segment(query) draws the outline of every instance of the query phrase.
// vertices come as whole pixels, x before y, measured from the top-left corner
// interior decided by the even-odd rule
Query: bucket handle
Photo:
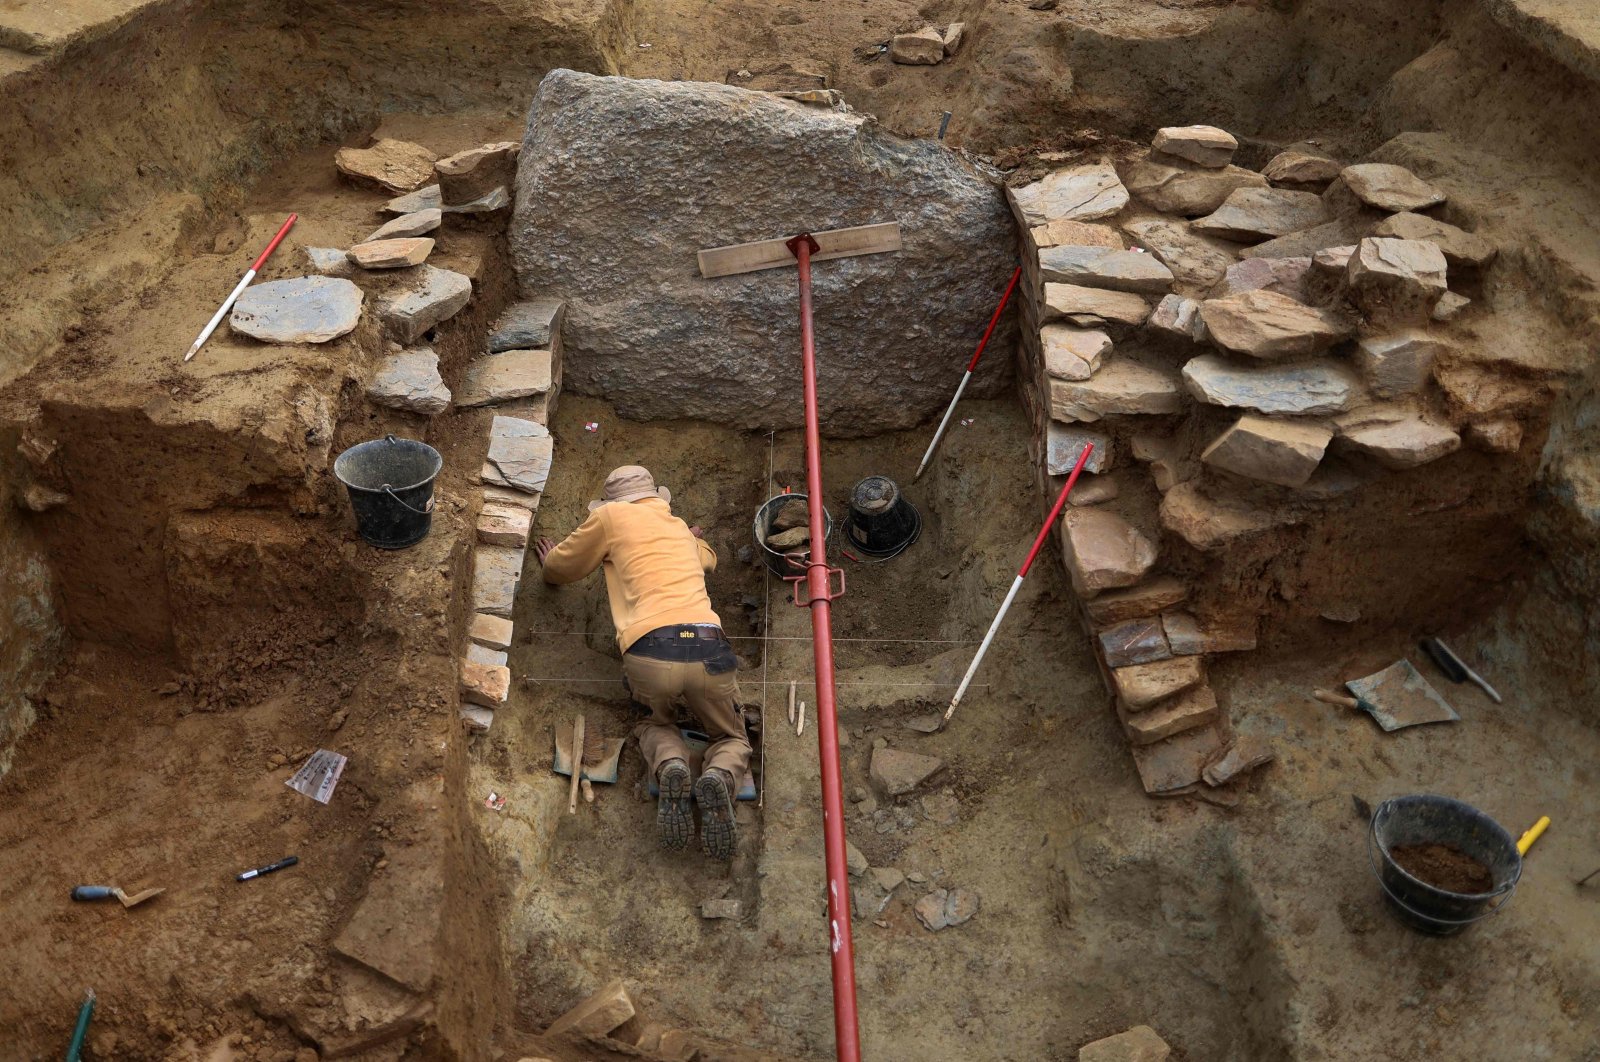
[[[1463,919],[1447,919],[1417,910],[1400,897],[1384,882],[1380,864],[1376,853],[1382,851],[1376,835],[1376,815],[1373,822],[1369,823],[1367,846],[1370,866],[1378,883],[1390,900],[1409,913],[1424,921],[1441,925],[1466,926],[1497,914],[1510,904],[1519,878],[1514,878],[1497,891],[1504,896],[1499,902],[1488,904],[1483,912],[1471,918]]]
[[[393,501],[414,514],[421,515],[429,515],[434,511],[435,499],[430,497],[424,508],[418,509],[411,506],[398,496],[390,484],[384,483],[379,489],[391,497]],[[388,438],[393,439],[393,435]]]

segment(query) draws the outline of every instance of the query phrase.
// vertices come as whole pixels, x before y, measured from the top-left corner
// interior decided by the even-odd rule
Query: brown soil
[[[1389,853],[1399,867],[1414,877],[1439,889],[1462,894],[1477,894],[1489,892],[1494,886],[1493,876],[1487,867],[1454,846],[1436,843],[1393,847]]]

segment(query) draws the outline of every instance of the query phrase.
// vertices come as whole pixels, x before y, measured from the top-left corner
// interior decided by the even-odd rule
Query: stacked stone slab
[[[469,675],[479,680],[504,674],[508,691],[507,651],[513,639],[513,613],[533,523],[553,461],[553,440],[548,427],[560,389],[560,328],[564,305],[553,300],[531,300],[514,304],[501,315],[487,340],[487,353],[470,363],[457,396],[458,406],[493,406],[497,412],[491,419],[487,449],[479,472],[482,494],[478,517],[472,593],[474,612],[468,632],[469,645],[461,666],[463,678],[461,718],[470,731],[488,731],[499,702],[467,685]]]
[[[1262,174],[1233,165],[1234,137],[1212,127],[1161,129],[1146,158],[1071,166],[1007,193],[1021,236],[1019,386],[1032,424],[1031,455],[1047,506],[1087,442],[1096,448],[1059,528],[1062,552],[1145,789],[1154,796],[1205,790],[1262,761],[1262,749],[1238,747],[1205,672],[1209,655],[1255,648],[1258,617],[1231,606],[1233,595],[1198,578],[1189,586],[1162,562],[1203,574],[1195,555],[1270,546],[1266,532],[1338,517],[1329,502],[1363,483],[1443,458],[1460,446],[1462,430],[1485,452],[1515,451],[1522,434],[1511,397],[1473,405],[1472,395],[1505,394],[1507,386],[1483,387],[1465,374],[1439,324],[1467,305],[1448,285],[1493,260],[1489,241],[1426,214],[1446,201],[1445,193],[1398,166],[1342,163],[1306,152],[1281,152]],[[1148,491],[1124,489],[1147,466],[1159,503],[1152,515]]]

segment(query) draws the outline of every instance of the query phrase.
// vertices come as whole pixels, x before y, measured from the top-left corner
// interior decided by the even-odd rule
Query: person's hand
[[[536,541],[534,549],[536,559],[542,567],[546,558],[550,551],[554,549],[557,545],[556,541],[547,537],[541,537]]]
[[[698,525],[692,525],[689,529],[691,535],[698,539],[702,539],[705,533],[705,529]]]

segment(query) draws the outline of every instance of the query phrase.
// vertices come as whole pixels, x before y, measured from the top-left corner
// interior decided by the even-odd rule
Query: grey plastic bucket
[[[1506,907],[1520,878],[1523,860],[1511,835],[1486,814],[1462,802],[1443,796],[1413,795],[1387,800],[1375,810],[1368,832],[1369,862],[1390,906],[1400,921],[1418,931],[1435,935],[1452,935]],[[1450,892],[1420,880],[1401,868],[1390,855],[1393,847],[1432,843],[1450,845],[1487,867],[1494,883],[1488,892],[1472,894]]]
[[[422,442],[391,436],[358,444],[342,452],[333,464],[334,475],[346,486],[360,536],[368,543],[383,549],[401,549],[425,539],[430,529],[435,479],[442,467],[442,458],[436,450]]]
[[[774,496],[761,505],[756,514],[753,523],[753,532],[756,549],[769,570],[783,578],[804,573],[805,569],[790,563],[785,554],[767,546],[765,541],[773,514],[779,506],[792,500],[808,501],[808,495],[801,493],[790,493]],[[834,528],[831,516],[824,507],[824,542],[830,541]]]

